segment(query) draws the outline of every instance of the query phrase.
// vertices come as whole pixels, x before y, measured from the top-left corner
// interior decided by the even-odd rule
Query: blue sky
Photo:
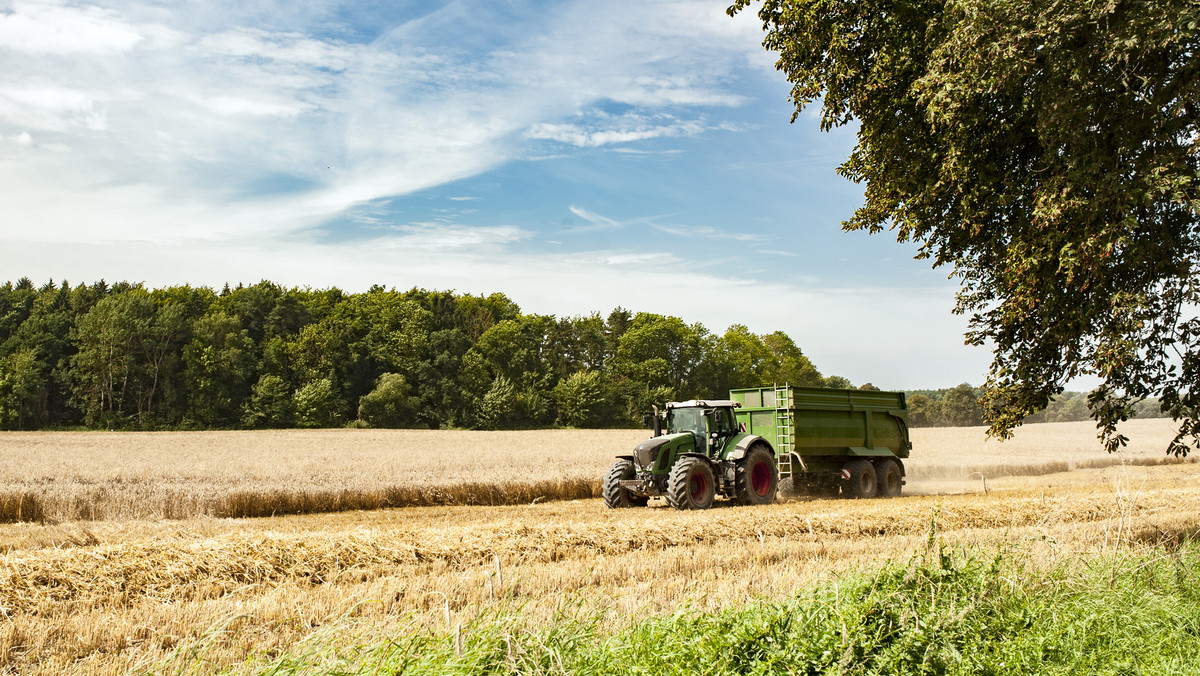
[[[840,232],[840,224],[861,201],[861,189],[834,173],[853,145],[853,128],[820,133],[813,113],[789,124],[788,86],[761,46],[761,28],[750,15],[729,19],[723,2],[235,2],[0,2],[0,261],[6,278],[145,281],[148,285],[275,282],[362,291],[374,284],[508,294],[526,311],[565,316],[623,308],[676,315],[719,332],[737,321],[760,333],[786,330],[823,371],[886,387],[939,387],[983,380],[989,354],[961,343],[965,320],[951,315],[955,284],[890,237]]]

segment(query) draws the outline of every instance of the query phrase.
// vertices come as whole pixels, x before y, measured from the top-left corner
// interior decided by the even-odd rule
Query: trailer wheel
[[[685,456],[676,462],[669,475],[666,496],[667,503],[679,510],[697,510],[710,508],[715,498],[715,480],[708,463],[698,458]]]
[[[843,472],[847,493],[850,497],[863,499],[876,497],[878,490],[878,478],[873,464],[868,459],[859,459],[847,463],[844,467]]]
[[[622,458],[614,463],[605,477],[602,486],[602,497],[607,508],[645,507],[648,503],[648,497],[635,495],[620,486],[619,481],[633,479],[635,475],[635,469],[632,461]]]
[[[877,471],[879,478],[879,493],[881,497],[900,497],[902,489],[902,474],[898,463],[892,459],[884,459],[879,464]]]
[[[735,495],[739,503],[750,505],[769,504],[775,500],[779,482],[776,464],[770,452],[760,446],[756,446],[750,450],[746,457],[737,463],[735,469]]]

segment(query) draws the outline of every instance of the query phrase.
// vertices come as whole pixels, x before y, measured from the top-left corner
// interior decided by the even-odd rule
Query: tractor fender
[[[739,460],[745,457],[751,447],[757,444],[762,444],[768,449],[772,456],[776,455],[772,446],[761,436],[746,434],[742,434],[731,438],[726,447],[728,449],[724,459],[731,461]]]
[[[617,459],[621,459],[628,460],[632,462],[634,461],[634,456],[632,455],[619,455],[614,457]]]

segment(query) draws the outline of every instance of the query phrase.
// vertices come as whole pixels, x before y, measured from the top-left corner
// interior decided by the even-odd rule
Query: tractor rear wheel
[[[670,472],[666,495],[667,502],[674,508],[680,510],[698,510],[710,508],[715,498],[716,486],[712,471],[707,462],[695,457],[685,456],[677,461]]]
[[[738,502],[749,505],[757,505],[768,504],[774,501],[778,486],[778,473],[774,458],[770,452],[760,446],[756,446],[735,466],[735,492]]]
[[[874,467],[870,460],[864,459],[859,459],[847,463],[844,467],[843,476],[849,474],[845,484],[847,496],[863,499],[876,497],[878,490],[878,478]]]
[[[881,497],[900,497],[902,489],[902,473],[899,464],[894,460],[889,458],[881,461],[877,468],[877,472],[879,479],[879,493]]]
[[[620,486],[620,481],[633,479],[636,475],[634,466],[631,460],[623,458],[616,461],[605,476],[602,486],[602,497],[607,508],[645,507],[648,503],[648,497],[635,495],[628,490]]]

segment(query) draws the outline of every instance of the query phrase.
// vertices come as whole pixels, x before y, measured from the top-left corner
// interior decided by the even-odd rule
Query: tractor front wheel
[[[698,510],[710,508],[715,498],[716,486],[712,470],[707,462],[695,457],[685,456],[676,462],[669,475],[666,496],[667,503],[677,510]]]
[[[628,490],[620,486],[620,481],[633,479],[636,475],[634,466],[631,460],[623,458],[616,461],[605,476],[602,486],[602,497],[607,508],[645,507],[648,503],[648,497],[635,495]]]
[[[735,468],[735,492],[738,502],[749,505],[759,505],[768,504],[774,501],[778,486],[778,473],[774,459],[771,453],[759,445],[749,451],[745,458],[738,462]]]
[[[858,459],[845,464],[843,471],[843,476],[846,480],[846,493],[853,498],[875,498],[878,491],[878,478],[874,467],[870,460],[864,459]]]

